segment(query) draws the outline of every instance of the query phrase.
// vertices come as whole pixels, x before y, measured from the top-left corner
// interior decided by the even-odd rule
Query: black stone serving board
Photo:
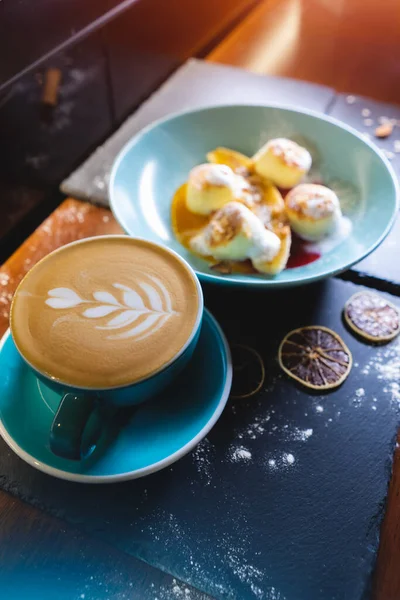
[[[400,342],[377,348],[361,343],[342,326],[341,310],[346,299],[360,287],[336,279],[280,293],[240,292],[215,287],[205,289],[206,303],[223,327],[232,345],[238,343],[250,347],[261,355],[267,372],[262,391],[248,400],[231,400],[217,425],[193,453],[166,470],[143,479],[115,485],[89,486],[57,480],[34,470],[0,444],[1,488],[36,506],[71,523],[131,555],[165,571],[217,599],[252,600],[359,600],[368,596],[395,441],[400,395],[394,372],[400,358]],[[280,339],[293,327],[318,323],[332,328],[344,337],[353,354],[354,368],[342,388],[326,395],[313,395],[293,384],[281,373],[275,357]],[[257,377],[257,362],[250,351],[248,367],[235,372],[235,389],[253,386]],[[165,599],[175,600],[172,592]]]
[[[18,509],[19,523],[12,526],[12,535],[8,527],[10,514],[2,515],[2,542],[0,550],[0,597],[4,600],[156,600],[213,600],[208,596],[198,591],[168,574],[116,549],[109,544],[82,532],[77,528],[64,523],[55,523],[53,519],[19,503]],[[15,502],[8,502],[7,507],[11,514],[10,507]]]

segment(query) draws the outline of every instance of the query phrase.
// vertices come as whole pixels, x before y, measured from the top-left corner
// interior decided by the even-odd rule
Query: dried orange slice
[[[345,305],[344,312],[344,318],[349,327],[361,337],[370,341],[380,342],[389,341],[398,335],[400,331],[400,314],[398,308],[383,297],[375,293],[367,292],[358,292],[351,297]]]
[[[288,375],[308,388],[319,390],[326,390],[335,388],[342,384],[350,372],[352,364],[352,356],[350,351],[338,334],[324,326],[309,326],[293,330],[287,334],[281,343],[279,348],[278,357],[280,366]]]
[[[223,147],[218,147],[213,150],[207,153],[207,160],[212,163],[228,165],[234,171],[242,174],[243,171],[247,172],[251,170],[253,165],[253,160],[239,152]]]

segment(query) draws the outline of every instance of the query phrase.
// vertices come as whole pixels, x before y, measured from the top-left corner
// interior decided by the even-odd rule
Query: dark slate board
[[[368,257],[353,267],[352,271],[360,275],[374,278],[373,286],[389,289],[393,293],[400,296],[400,263],[399,259],[400,255],[400,216],[398,216],[392,230],[384,242]]]
[[[283,293],[256,293],[227,291],[217,288],[206,290],[207,304],[221,323],[231,341],[249,345],[262,355],[267,371],[265,386],[259,395],[249,400],[230,402],[218,424],[193,453],[166,470],[141,480],[106,486],[86,486],[57,480],[35,471],[7,450],[2,442],[0,449],[1,486],[18,497],[74,524],[118,548],[170,573],[218,599],[251,600],[360,600],[368,589],[376,552],[394,445],[400,397],[398,380],[393,378],[400,359],[400,341],[380,348],[364,345],[345,330],[341,320],[341,308],[348,297],[359,288],[354,284],[333,280]],[[276,362],[278,341],[292,327],[318,323],[332,327],[343,336],[353,353],[355,367],[342,388],[328,395],[314,396],[296,387],[282,375]],[[236,384],[246,385],[253,375],[250,368],[236,375]]]
[[[19,504],[18,511],[21,526],[12,526],[10,531],[9,523],[13,509],[9,510],[7,517],[3,516],[2,531],[2,545],[0,551],[0,597],[5,600],[156,600],[213,600],[208,596],[195,590],[186,584],[114,548],[108,544],[84,534],[76,528],[64,523],[55,523],[46,515],[32,513],[32,508]]]
[[[366,135],[387,155],[396,173],[400,178],[400,106],[375,101],[364,97],[341,94],[337,95],[328,112],[332,116],[341,120]],[[393,259],[400,253],[400,221],[399,218],[388,237],[377,250],[364,260],[351,269],[358,274],[384,280],[391,283],[400,284],[400,266],[399,261]],[[394,127],[391,137],[384,139],[377,139],[374,135],[374,130],[380,123],[382,119],[392,119]]]

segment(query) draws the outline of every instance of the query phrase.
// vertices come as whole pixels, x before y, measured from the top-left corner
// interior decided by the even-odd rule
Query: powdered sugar
[[[214,597],[221,598],[235,598],[243,597],[263,600],[284,599],[275,588],[268,586],[268,576],[258,564],[260,553],[253,549],[253,540],[249,534],[246,511],[235,513],[234,520],[228,518],[229,528],[217,538],[210,534],[202,530],[203,544],[212,549],[215,574],[209,575],[209,557],[203,553],[198,542],[198,532],[192,531],[189,522],[185,525],[173,514],[157,508],[153,513],[145,515],[143,530],[159,544],[164,540],[165,547],[163,551],[181,555],[183,562],[183,581],[189,577],[193,586],[205,590]],[[160,589],[154,588],[153,600],[203,600],[203,595],[181,581],[174,579],[171,584]],[[153,526],[155,519],[159,525]],[[165,538],[166,533],[170,534]]]
[[[235,448],[231,448],[229,452],[229,459],[233,462],[238,462],[247,461],[251,459],[252,457],[252,453],[248,450],[242,446],[239,446]]]
[[[266,600],[268,597],[265,587],[265,582],[266,574],[246,558],[253,544],[246,533],[242,533],[242,540],[239,544],[234,542],[229,535],[221,541],[216,550],[218,556],[223,556],[223,561],[229,568],[233,576],[251,592],[252,596],[258,600]],[[237,597],[237,593],[233,597]]]
[[[312,435],[313,433],[313,429],[311,428],[303,430],[300,429],[296,427],[293,431],[291,440],[292,439],[295,441],[305,441],[309,439]]]
[[[173,579],[171,586],[166,586],[158,590],[154,590],[154,595],[152,600],[202,600],[206,598],[206,596],[190,588],[184,583]],[[154,587],[154,584],[151,585]]]
[[[391,400],[396,406],[400,408],[400,340],[398,339],[386,346],[376,348],[368,362],[362,368],[362,372],[365,376],[371,373],[377,374],[377,378],[383,382],[382,393],[390,395]],[[362,388],[360,388],[355,393],[359,404],[364,397],[366,391]],[[374,398],[375,403],[377,398]]]
[[[286,453],[288,454],[284,454],[283,459],[283,461],[290,465],[293,465],[295,461],[295,457],[290,453]]]
[[[192,453],[192,459],[196,466],[199,475],[201,480],[207,485],[211,485],[212,471],[212,464],[213,446],[206,437],[205,439],[201,441]]]
[[[382,364],[378,362],[375,366],[378,371],[385,380],[391,381],[400,379],[400,353],[399,356],[396,356],[390,361],[388,363]]]
[[[250,439],[255,440],[266,431],[267,424],[270,420],[273,413],[268,411],[263,415],[259,415],[255,418],[253,423],[247,426],[239,431],[237,436],[239,440],[246,439]]]
[[[277,453],[272,456],[273,457],[269,456],[266,461],[265,464],[269,472],[276,472],[287,469],[291,468],[296,462],[296,458],[294,454],[290,452],[284,452],[282,453]]]
[[[359,388],[355,390],[355,391],[351,401],[354,406],[356,407],[360,407],[362,403],[365,396],[365,392],[364,388]]]
[[[352,222],[349,218],[339,215],[336,221],[335,229],[326,237],[316,242],[307,243],[306,246],[308,252],[316,252],[322,254],[329,252],[348,237],[352,230]]]

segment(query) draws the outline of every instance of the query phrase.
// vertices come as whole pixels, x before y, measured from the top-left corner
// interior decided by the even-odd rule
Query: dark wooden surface
[[[399,6],[397,0],[385,0],[384,4],[371,0],[328,1],[324,0],[263,0],[258,8],[209,55],[210,60],[240,66],[261,74],[281,75],[328,85],[339,91],[363,95],[387,102],[400,102],[400,90],[398,84],[398,57],[400,46],[400,27]]]
[[[210,1],[186,0],[183,6],[182,0],[141,0],[122,17],[109,24],[104,30],[104,40],[109,62],[110,77],[115,118],[119,122],[125,117],[164,80],[173,71],[188,58],[194,56],[203,56],[207,49],[211,49],[224,34],[246,15],[258,0],[219,0],[215,2]]]
[[[119,41],[121,46],[128,44],[128,54],[136,59],[139,53],[152,52],[174,55],[178,59],[182,48],[185,54],[189,47],[197,46],[197,51],[228,30],[244,12],[258,0],[221,0],[216,4],[205,0],[201,3],[189,1],[184,3],[179,0],[164,1],[160,0],[91,0],[83,4],[78,0],[66,0],[55,3],[48,0],[39,0],[33,5],[26,0],[17,2],[1,2],[0,7],[0,55],[7,56],[8,60],[0,62],[0,91],[11,80],[34,65],[38,65],[44,56],[52,56],[57,53],[57,49],[71,45],[83,36],[111,23],[113,32],[120,31]],[[130,32],[130,39],[126,36],[128,23]],[[127,83],[131,83],[125,73]]]
[[[80,31],[109,10],[121,4],[123,0],[99,0],[83,3],[79,0],[69,0],[55,3],[50,0],[39,0],[34,3],[24,0],[17,2],[1,2],[0,7],[0,55],[7,56],[9,60],[2,60],[0,66],[0,87],[21,71],[64,42],[73,39]]]
[[[0,66],[0,138],[8,141],[0,146],[0,260],[10,255],[60,201],[55,191],[59,183],[111,134],[127,113],[133,111],[170,73],[190,56],[202,56],[242,19],[258,0],[221,0],[215,8],[213,1],[207,0],[199,5],[197,1],[131,0],[124,13],[82,39],[75,40],[80,30],[105,11],[124,4],[115,0],[90,1],[78,10],[78,3],[40,1],[40,6],[33,8],[27,0],[16,2],[0,2],[0,54],[8,57]],[[53,109],[45,108],[41,102],[46,72],[50,68],[60,69],[61,74],[57,104]],[[30,69],[6,85],[7,78],[12,76],[66,39],[71,39],[71,46],[55,52],[37,67]]]

